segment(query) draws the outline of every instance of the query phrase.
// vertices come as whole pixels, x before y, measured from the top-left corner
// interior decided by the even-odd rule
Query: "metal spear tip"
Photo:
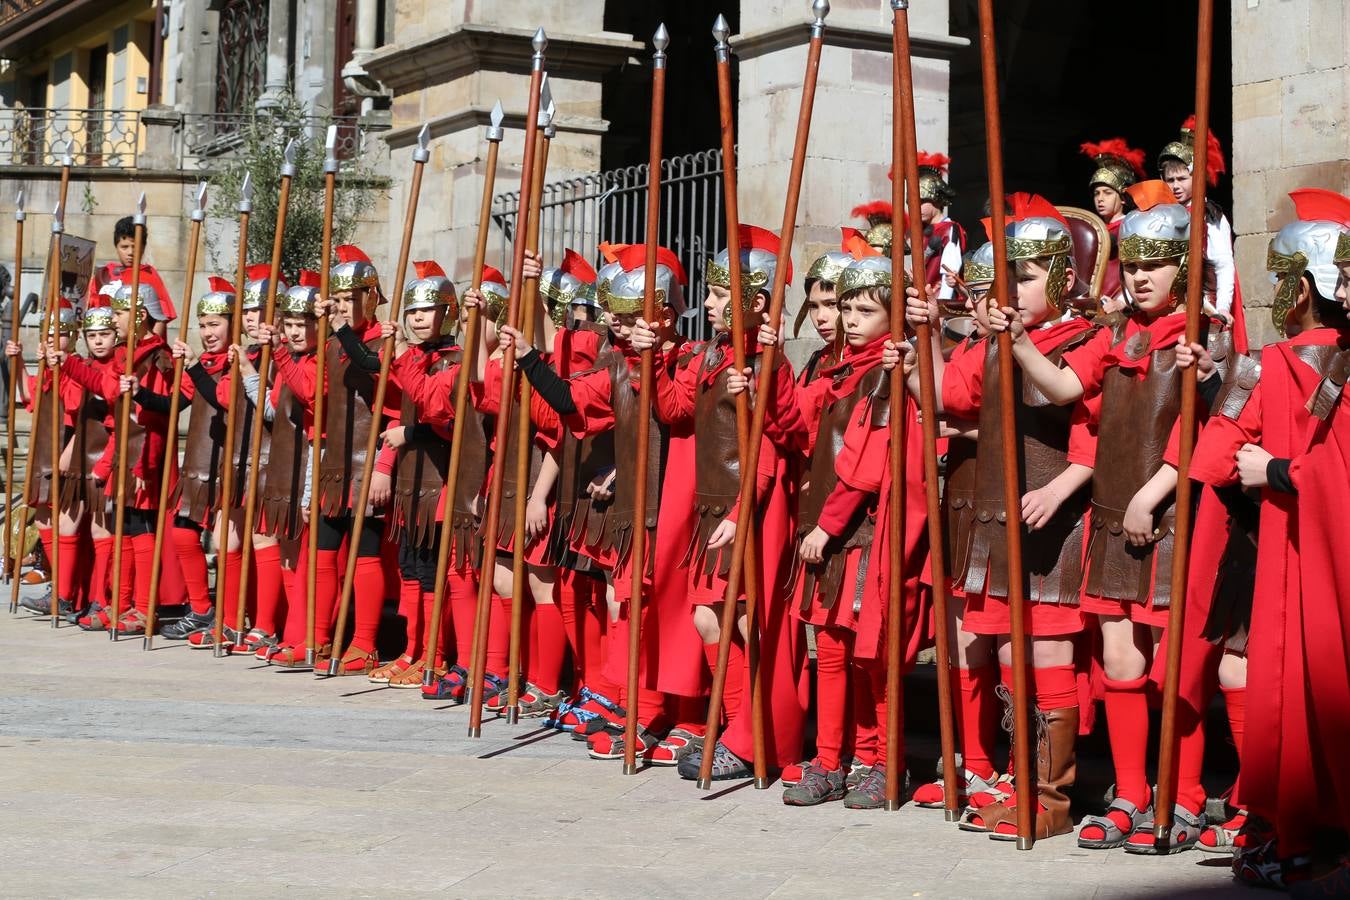
[[[73,166],[74,162],[73,149],[73,139],[68,138],[65,144],[62,156],[62,165],[66,167]]]
[[[336,122],[328,125],[325,140],[325,155],[324,170],[325,174],[335,174],[339,167],[336,150],[337,146],[338,128]]]
[[[191,217],[192,221],[199,222],[204,220],[206,211],[207,191],[207,182],[203,180],[199,183],[196,198],[196,206],[192,212]]]
[[[297,170],[296,165],[297,141],[293,138],[288,141],[283,153],[284,163],[281,170],[282,177],[295,177]]]
[[[245,213],[251,212],[253,193],[253,187],[251,173],[246,171],[244,178],[240,187],[240,198],[238,204],[238,212]]]
[[[548,43],[547,37],[543,28],[539,27],[532,38],[531,45],[536,55],[541,56],[546,50]]]
[[[719,48],[725,47],[730,35],[730,27],[724,15],[719,14],[712,28],[712,33],[716,41]]]
[[[64,223],[64,209],[62,204],[58,201],[53,211],[52,233],[59,233],[63,231]]]
[[[816,25],[821,25],[830,12],[830,5],[829,0],[813,0],[811,8],[814,17]]]
[[[658,53],[664,53],[668,46],[670,41],[669,33],[664,23],[660,23],[653,37],[653,44]]]
[[[499,98],[495,103],[490,114],[490,123],[493,128],[500,128],[504,120],[504,109]]]
[[[431,137],[429,123],[424,123],[419,131],[417,139],[417,146],[413,153],[413,160],[417,163],[426,163],[430,157],[429,142]]]
[[[891,5],[893,12],[905,10],[909,9],[909,0],[891,0]]]
[[[25,211],[25,193],[23,189],[21,189],[17,192],[16,199],[16,212],[22,215]]]
[[[541,84],[537,125],[541,128],[547,127],[551,122],[556,107],[552,96],[551,85],[548,74],[544,73]]]
[[[143,191],[139,196],[136,207],[136,212],[133,218],[134,224],[145,225],[147,204],[146,199],[146,195]]]

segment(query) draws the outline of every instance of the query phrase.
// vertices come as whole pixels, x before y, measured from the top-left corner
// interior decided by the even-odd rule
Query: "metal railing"
[[[138,111],[103,109],[65,109],[16,108],[0,110],[0,163],[14,165],[59,165],[68,141],[76,165],[116,168],[135,168],[143,134]]]
[[[217,160],[229,158],[243,145],[247,131],[256,119],[254,114],[187,113],[182,116],[181,124],[177,131],[178,163],[181,169],[207,169]],[[336,117],[308,116],[301,119],[282,123],[278,127],[289,137],[300,137],[322,143],[329,123],[338,125],[336,154],[339,159],[351,159],[361,155],[365,134],[356,117]]]
[[[598,249],[599,242],[636,243],[645,241],[648,177],[648,166],[644,164],[544,185],[541,205],[540,246],[546,265],[556,264],[567,247],[588,258],[597,268],[604,263]],[[716,148],[661,161],[661,214],[657,240],[677,254],[690,279],[684,290],[688,311],[681,323],[681,331],[693,339],[707,339],[709,330],[700,308],[705,295],[706,261],[725,245],[725,226],[722,213],[723,152]],[[502,260],[510,260],[520,196],[518,191],[495,196],[491,216],[502,232]]]

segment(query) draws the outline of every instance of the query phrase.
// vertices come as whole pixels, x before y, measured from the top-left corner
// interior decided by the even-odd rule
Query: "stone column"
[[[1319,187],[1346,193],[1350,188],[1350,72],[1345,48],[1350,42],[1350,13],[1343,4],[1306,0],[1283,2],[1252,0],[1232,7],[1233,144],[1232,163],[1237,269],[1253,348],[1279,338],[1268,312],[1273,296],[1265,265],[1267,245],[1274,232],[1295,218],[1288,192],[1299,187]]]
[[[378,34],[378,0],[357,0],[356,13],[356,30],[352,57],[342,68],[341,74],[349,91],[364,98],[389,97],[388,89],[366,71],[364,63],[376,49]],[[363,107],[371,104],[363,102]]]
[[[788,322],[802,301],[801,282],[808,264],[821,252],[839,247],[841,225],[866,226],[850,219],[849,210],[863,203],[891,197],[890,167],[892,14],[888,0],[834,0],[827,19],[792,255],[794,275],[786,300]],[[790,170],[803,83],[811,14],[808,0],[755,0],[741,3],[741,33],[730,40],[739,61],[739,200],[742,221],[779,231],[783,221],[784,193]],[[910,15],[918,142],[922,150],[946,152],[948,145],[948,57],[967,43],[948,34],[947,4],[915,4]],[[787,349],[793,360],[803,359],[818,342],[804,333],[802,342]]]
[[[277,107],[279,96],[289,88],[291,7],[294,0],[270,0],[269,5],[267,62],[264,89],[254,106],[261,111]]]
[[[536,27],[545,27],[549,41],[545,65],[558,111],[555,122],[559,131],[549,154],[549,181],[599,171],[600,138],[608,124],[600,117],[602,74],[641,52],[642,45],[623,36],[604,33],[602,4],[530,4],[524,15],[514,4],[467,4],[463,16],[444,15],[441,0],[411,0],[397,4],[393,43],[379,48],[364,60],[364,70],[393,92],[392,128],[384,137],[391,149],[389,209],[401,212],[406,206],[411,150],[422,123],[430,123],[433,138],[432,157],[425,174],[413,250],[414,257],[437,259],[462,289],[470,278],[484,178],[494,181],[494,193],[519,189],[523,121],[528,101],[530,40]],[[497,172],[485,172],[486,145],[481,134],[495,101],[500,100],[506,112],[506,136],[501,145]],[[392,220],[388,228],[370,234],[372,251],[387,260],[396,258],[399,226]],[[488,264],[503,267],[503,237],[495,227],[489,243]],[[434,30],[445,21],[458,22],[448,29]]]

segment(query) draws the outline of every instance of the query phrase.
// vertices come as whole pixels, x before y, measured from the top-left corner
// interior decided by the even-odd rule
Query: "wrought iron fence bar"
[[[17,165],[59,165],[68,144],[75,165],[115,168],[135,168],[143,136],[139,111],[108,109],[58,109],[21,107],[0,110],[0,164]]]

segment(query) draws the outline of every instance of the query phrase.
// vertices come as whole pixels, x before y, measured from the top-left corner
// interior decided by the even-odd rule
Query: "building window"
[[[215,112],[223,114],[251,113],[255,101],[262,92],[265,80],[268,37],[268,0],[225,0],[219,4],[217,70]]]

